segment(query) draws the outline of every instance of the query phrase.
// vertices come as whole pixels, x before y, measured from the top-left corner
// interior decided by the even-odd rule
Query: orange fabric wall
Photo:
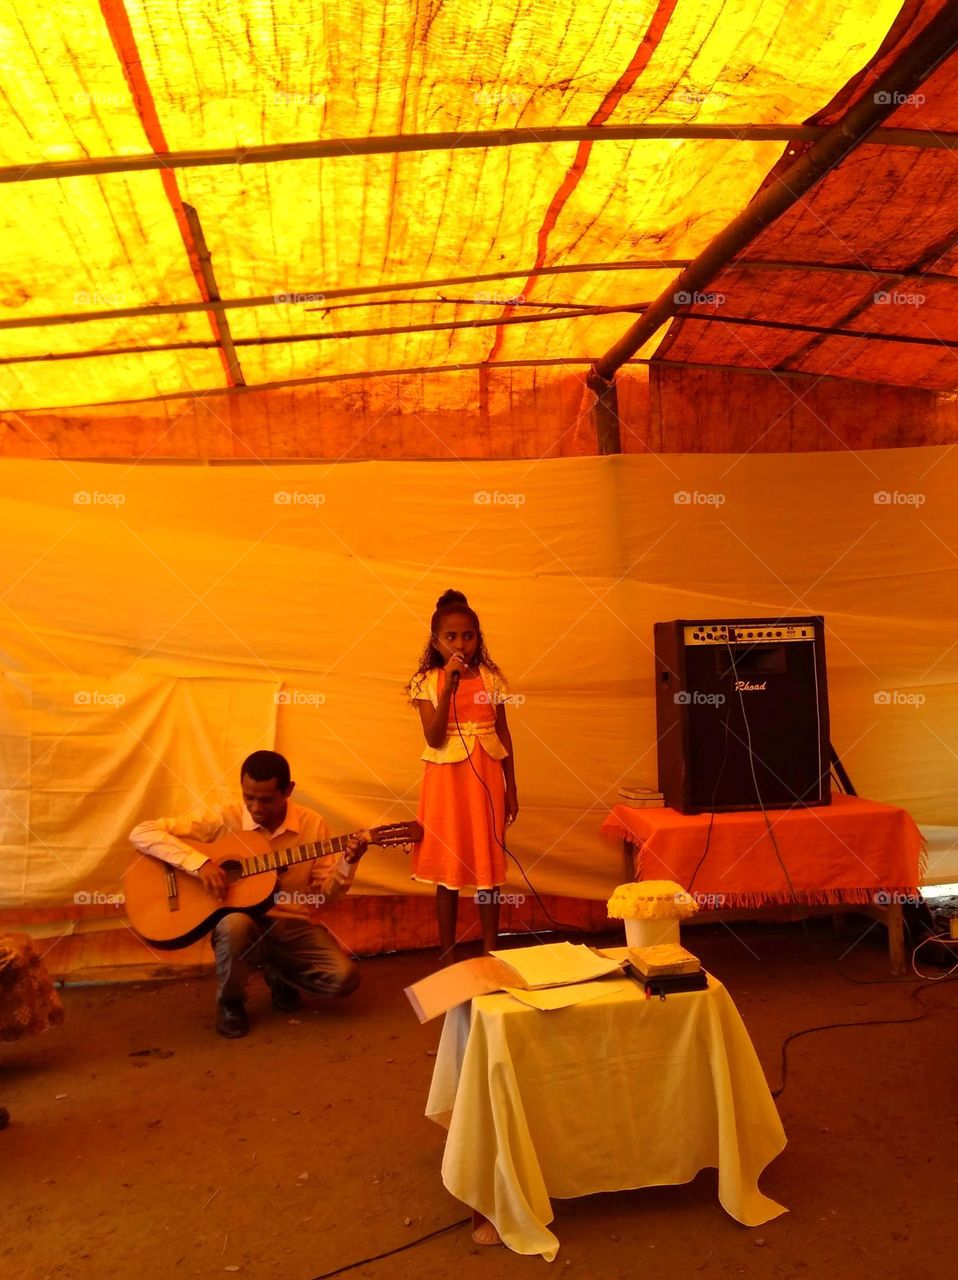
[[[193,400],[180,399],[43,414],[0,414],[0,458],[273,461],[304,459],[351,461],[376,459],[537,458],[595,454],[596,440],[590,412],[593,397],[584,384],[584,370],[574,368],[555,383],[528,386],[528,369],[436,375],[407,375],[356,382],[334,382],[291,390],[239,392]],[[949,393],[810,377],[782,378],[763,372],[653,366],[633,366],[616,377],[623,452],[702,453],[823,451],[946,444],[958,437],[958,399]]]

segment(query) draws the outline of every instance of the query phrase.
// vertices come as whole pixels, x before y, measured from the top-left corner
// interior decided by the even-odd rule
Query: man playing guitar
[[[343,896],[352,886],[358,862],[367,849],[367,840],[353,835],[340,854],[329,854],[279,870],[279,886],[267,911],[253,915],[234,909],[220,917],[212,933],[217,975],[216,1032],[228,1038],[242,1037],[250,1029],[245,1004],[247,979],[252,968],[262,968],[275,1008],[288,1013],[300,1007],[300,990],[326,996],[347,996],[359,985],[359,971],[325,927],[313,918],[317,907]],[[294,787],[287,760],[276,752],[260,750],[247,757],[241,768],[242,804],[200,808],[180,818],[141,822],[129,835],[135,848],[198,878],[212,900],[225,902],[230,881],[220,863],[184,841],[211,843],[232,832],[261,832],[274,850],[329,840],[327,822],[315,811],[290,800]]]

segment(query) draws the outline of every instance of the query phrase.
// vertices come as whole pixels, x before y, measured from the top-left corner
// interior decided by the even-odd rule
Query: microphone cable
[[[460,723],[456,698],[459,681],[459,672],[453,672],[452,707],[457,731],[466,753],[466,758],[472,771],[485,792],[490,812],[492,833],[496,842],[503,851],[516,865],[525,882],[545,915],[554,928],[560,932],[572,932],[584,934],[593,932],[582,927],[562,923],[556,920],[545,905],[540,895],[526,873],[520,861],[505,844],[504,837],[500,838],[496,828],[495,804],[488,786],[471,759],[471,753]],[[483,681],[484,690],[487,698],[492,698],[495,707],[495,694],[490,695],[485,689],[485,682]]]

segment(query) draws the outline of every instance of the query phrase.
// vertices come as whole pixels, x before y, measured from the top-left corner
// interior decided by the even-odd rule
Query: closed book
[[[656,945],[629,949],[629,960],[641,977],[651,977],[694,974],[701,970],[701,961],[679,944],[665,943]]]
[[[619,798],[628,806],[637,808],[652,807],[664,807],[664,796],[662,792],[648,788],[623,785],[619,791]]]
[[[670,994],[708,990],[708,979],[705,971],[701,969],[698,973],[686,974],[666,975],[644,979],[645,992],[648,997],[657,996],[663,999]]]

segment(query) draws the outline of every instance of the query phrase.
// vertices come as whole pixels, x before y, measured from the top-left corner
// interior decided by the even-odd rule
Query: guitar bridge
[[[180,904],[175,869],[169,865],[165,871],[166,889],[166,895],[168,907],[171,912],[175,912],[179,910]]]

